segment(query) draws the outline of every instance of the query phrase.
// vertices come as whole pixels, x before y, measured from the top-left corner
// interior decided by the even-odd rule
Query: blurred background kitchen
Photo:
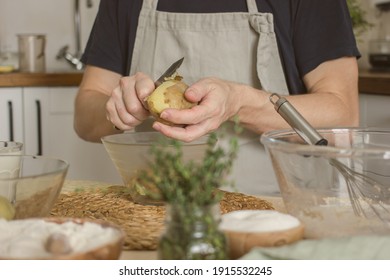
[[[47,71],[63,71],[75,69],[69,65],[65,59],[57,59],[58,52],[68,45],[68,52],[74,56],[78,56],[84,47],[88,38],[99,4],[99,0],[36,0],[32,1],[18,0],[0,0],[0,49],[1,53],[5,53],[9,52],[14,53],[18,51],[18,34],[42,34],[46,35],[47,44],[45,52]]]
[[[46,34],[47,38],[46,55],[47,69],[50,71],[67,70],[71,69],[64,60],[59,60],[55,57],[64,46],[69,46],[69,52],[76,55],[78,50],[84,48],[98,8],[99,0],[36,0],[32,1],[18,0],[0,0],[0,53],[13,52],[17,52],[18,48],[17,34],[33,33],[36,34]],[[359,35],[359,46],[363,55],[358,64],[365,69],[370,68],[368,57],[370,41],[377,40],[390,39],[390,1],[382,0],[356,0],[365,14],[367,21],[373,25],[369,30]],[[75,18],[77,18],[77,11],[78,10],[80,23],[79,30],[80,34],[76,34]],[[80,40],[79,44],[76,40]]]
[[[371,25],[367,30],[361,32],[357,31],[357,37],[359,48],[362,54],[362,57],[359,61],[359,67],[364,70],[373,68],[372,67],[369,62],[369,58],[372,53],[380,50],[384,54],[390,55],[390,1],[386,0],[356,0],[363,12],[367,22]],[[390,70],[390,58],[386,58],[388,63],[387,70]],[[380,44],[379,50],[375,48]]]
[[[80,68],[79,59],[82,51],[86,44],[99,4],[100,0],[36,0],[32,1],[18,0],[0,0],[0,54],[1,60],[0,67],[3,71],[0,75],[0,139],[24,142],[24,153],[29,154],[42,155],[62,158],[70,163],[67,179],[74,180],[92,180],[115,183],[122,183],[120,178],[105,150],[103,145],[85,142],[78,138],[73,129],[73,103],[82,75]],[[19,34],[23,34],[28,48],[32,48],[37,52],[43,43],[40,39],[41,34],[44,38],[44,69],[19,69],[21,57],[19,53]],[[42,56],[38,54],[39,59],[33,60],[30,64],[36,63]],[[32,34],[34,38],[27,38]],[[10,70],[9,65],[15,68]]]
[[[117,183],[122,182],[102,145],[83,142],[77,137],[73,130],[73,102],[82,73],[81,66],[78,60],[86,44],[99,4],[99,0],[0,0],[0,69],[4,69],[0,75],[0,139],[20,141],[25,144],[25,152],[29,154],[41,154],[63,158],[71,163],[67,178],[74,180],[96,180]],[[390,0],[356,0],[356,3],[364,13],[365,18],[371,25],[368,29],[358,33],[357,41],[363,57],[359,60],[360,73],[361,119],[362,126],[390,127]],[[44,35],[45,40],[44,53],[45,65],[44,70],[30,73],[19,71],[18,34]],[[381,68],[374,71],[369,59],[371,54],[379,54]],[[261,190],[254,190],[254,194],[261,193]]]

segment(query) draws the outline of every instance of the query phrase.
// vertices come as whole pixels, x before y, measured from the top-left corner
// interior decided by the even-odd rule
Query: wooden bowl
[[[285,245],[295,242],[302,239],[304,234],[304,227],[302,223],[293,216],[272,210],[238,210],[222,215],[221,230],[225,233],[228,244],[229,257],[232,259],[238,259],[247,253],[252,249],[256,247],[269,247]]]
[[[50,235],[50,237],[54,236],[54,239],[47,238],[44,242],[44,249],[47,251],[45,257],[41,254],[35,256],[30,254],[25,257],[21,256],[5,255],[0,255],[0,259],[41,259],[64,260],[114,260],[119,259],[122,251],[125,234],[120,227],[110,222],[100,220],[96,220],[72,218],[54,218],[33,219],[19,220],[19,222],[27,221],[33,221],[39,223],[44,222],[62,224],[69,222],[79,226],[88,223],[100,226],[102,230],[109,229],[111,233],[110,238],[106,240],[98,242],[94,245],[87,245],[87,249],[80,249],[74,248],[71,250],[67,250],[69,246],[69,242],[65,242],[60,238],[67,235],[70,233],[67,233],[63,235],[55,233]],[[88,236],[83,236],[83,241],[88,240]],[[77,234],[78,228],[76,228],[73,234]],[[10,221],[11,222],[18,222],[18,220]],[[22,240],[23,236],[19,239]]]

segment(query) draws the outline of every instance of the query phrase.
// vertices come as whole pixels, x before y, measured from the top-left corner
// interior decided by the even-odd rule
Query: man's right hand
[[[134,75],[120,78],[118,86],[112,90],[111,95],[106,104],[106,116],[109,121],[111,121],[114,126],[121,130],[130,130],[140,124],[150,116],[145,100],[148,95],[150,95],[155,88],[153,80],[148,76],[142,73],[137,73]]]

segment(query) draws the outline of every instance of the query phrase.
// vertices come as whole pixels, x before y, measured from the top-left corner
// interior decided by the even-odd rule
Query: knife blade
[[[157,87],[162,84],[165,80],[167,78],[173,75],[181,65],[184,59],[184,57],[175,62],[155,81],[155,86]]]

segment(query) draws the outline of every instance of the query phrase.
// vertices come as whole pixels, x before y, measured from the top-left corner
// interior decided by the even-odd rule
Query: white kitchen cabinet
[[[89,180],[106,182],[115,184],[122,183],[121,179],[112,162],[102,144],[86,142],[79,138],[74,131],[73,126],[74,101],[77,91],[77,87],[32,87],[16,88],[0,88],[0,140],[12,140],[23,142],[25,154],[34,155],[42,155],[52,157],[60,158],[67,161],[70,165],[67,178],[71,180]]]
[[[79,138],[75,132],[73,127],[74,101],[77,91],[77,87],[49,87],[48,92],[47,105],[48,111],[43,110],[42,112],[47,118],[47,132],[43,131],[44,138],[44,154],[63,159],[70,163],[70,167],[67,178],[75,180],[90,180],[101,181],[111,183],[122,183],[121,179],[106,151],[101,143],[93,143],[87,142]]]
[[[390,95],[368,94],[360,93],[359,98],[360,96],[360,125],[364,127],[390,128]]]
[[[25,153],[31,155],[46,155],[47,141],[50,140],[48,127],[49,121],[49,112],[48,108],[49,88],[45,87],[33,87],[29,88],[23,88],[23,101],[24,123],[24,139]]]
[[[22,88],[0,88],[0,141],[13,141],[24,142],[23,114]]]

